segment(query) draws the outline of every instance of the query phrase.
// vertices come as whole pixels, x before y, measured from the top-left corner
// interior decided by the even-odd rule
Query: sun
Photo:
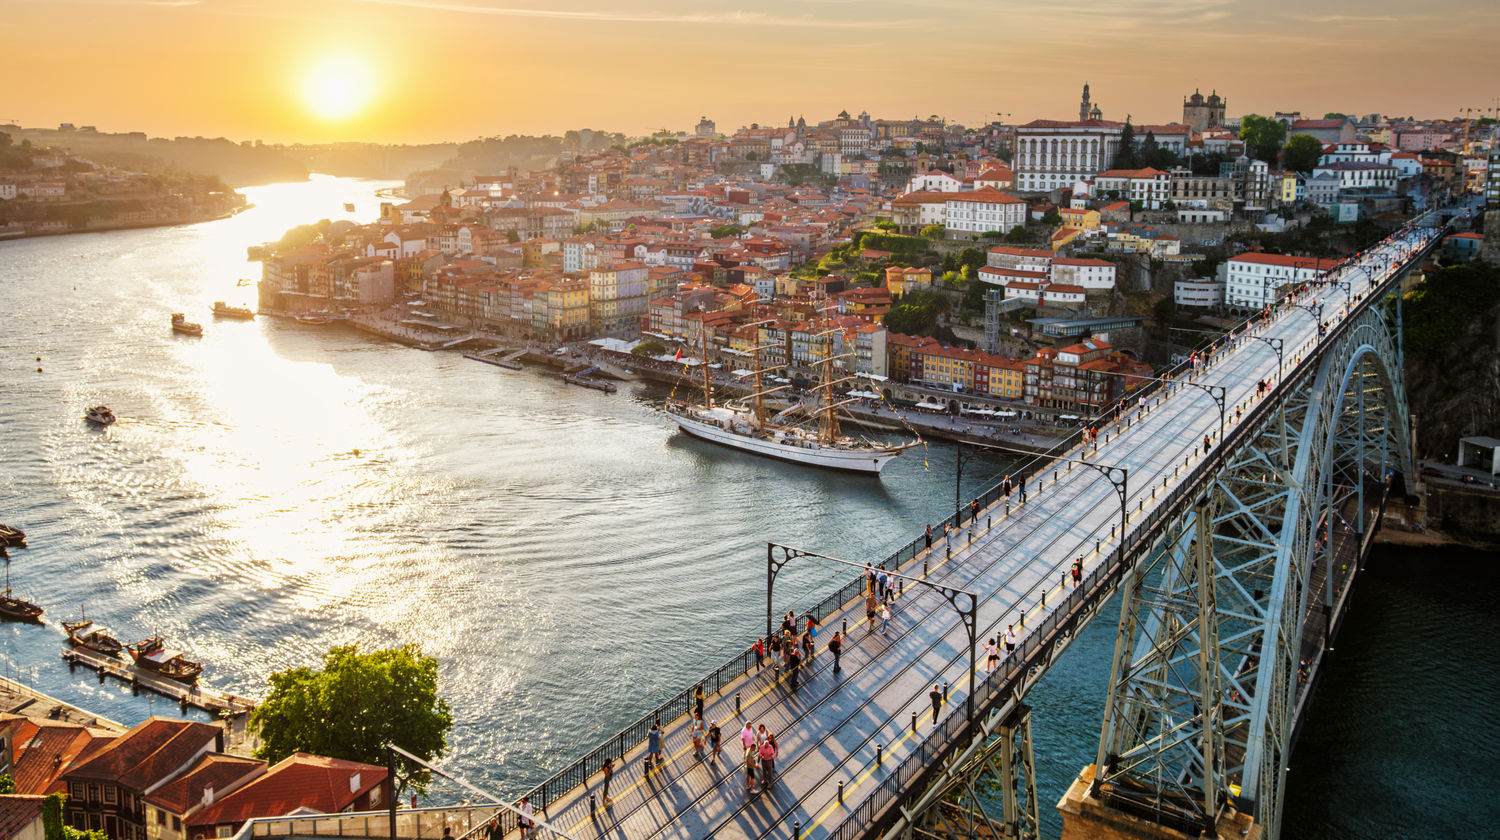
[[[365,108],[372,97],[374,86],[373,75],[368,65],[352,56],[330,57],[310,68],[303,80],[303,97],[308,108],[321,119],[333,121],[345,119],[355,115]]]

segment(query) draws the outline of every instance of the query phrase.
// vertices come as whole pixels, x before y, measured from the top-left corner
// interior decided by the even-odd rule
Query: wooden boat
[[[200,336],[204,333],[201,325],[193,322],[186,321],[184,313],[174,313],[172,316],[172,328],[174,332],[194,336]]]
[[[12,621],[41,624],[43,608],[22,598],[15,596],[12,592],[9,579],[10,559],[8,553],[4,556],[6,568],[6,588],[0,598],[0,619]]]
[[[111,409],[106,406],[101,405],[88,408],[85,413],[85,419],[94,424],[101,426],[109,426],[116,422],[116,418]]]
[[[160,636],[154,636],[133,644],[125,645],[137,667],[186,683],[194,683],[203,670],[202,664],[185,658],[182,652],[166,648],[164,641]]]
[[[298,323],[313,325],[325,325],[331,322],[332,319],[327,315],[323,314],[310,313],[301,315],[293,316]]]
[[[103,628],[86,619],[76,622],[64,622],[63,626],[67,634],[71,646],[89,649],[109,657],[118,657],[124,650],[125,645]]]
[[[25,547],[26,543],[26,536],[25,532],[19,529],[0,523],[0,547]]]
[[[239,307],[229,306],[225,301],[218,301],[214,303],[213,314],[217,317],[241,320],[253,320],[255,316],[254,311],[247,307]]]

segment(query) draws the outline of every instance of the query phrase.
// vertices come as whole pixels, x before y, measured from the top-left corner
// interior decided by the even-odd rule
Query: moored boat
[[[325,325],[331,322],[331,317],[323,313],[307,313],[294,316],[294,319],[299,323],[314,325]]]
[[[242,320],[253,320],[255,315],[254,311],[247,307],[237,307],[231,306],[223,301],[218,301],[214,303],[213,314],[217,317]]]
[[[169,678],[188,683],[194,683],[203,670],[202,664],[188,659],[179,651],[166,648],[164,641],[161,636],[153,636],[139,642],[125,646],[137,666]]]
[[[85,419],[94,424],[101,426],[109,426],[116,422],[116,417],[110,408],[103,405],[87,408],[85,415]]]
[[[20,529],[16,528],[0,523],[0,547],[25,547],[26,543],[26,533]]]
[[[756,454],[811,466],[857,472],[878,474],[886,464],[917,442],[889,444],[854,438],[840,433],[835,410],[845,402],[835,402],[833,387],[849,379],[835,380],[832,375],[832,342],[829,334],[825,334],[822,368],[822,383],[810,390],[817,404],[805,408],[817,421],[816,428],[803,428],[782,422],[783,418],[804,407],[800,403],[772,418],[766,418],[764,395],[782,388],[764,389],[760,347],[754,348],[754,390],[751,405],[714,405],[712,384],[706,359],[699,362],[703,375],[704,401],[701,405],[673,398],[667,401],[666,412],[682,431],[695,437]]]
[[[39,624],[43,623],[42,615],[43,611],[42,607],[19,597],[13,594],[10,584],[10,558],[8,554],[0,551],[4,555],[6,570],[6,588],[0,598],[0,619],[4,620]]]
[[[67,634],[69,642],[72,646],[91,650],[109,657],[118,657],[126,647],[106,629],[85,618],[78,622],[64,622],[63,626]]]
[[[201,325],[196,323],[187,321],[184,313],[174,313],[172,316],[172,328],[174,332],[194,336],[200,336],[204,333]]]

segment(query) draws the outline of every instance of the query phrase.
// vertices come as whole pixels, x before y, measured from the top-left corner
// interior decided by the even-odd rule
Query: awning
[[[846,393],[848,396],[857,398],[880,399],[880,395],[878,393],[859,390],[852,390]]]
[[[947,407],[939,403],[924,401],[915,404],[916,409],[917,408],[936,410],[943,410]]]
[[[995,416],[1002,417],[1013,417],[1018,416],[1018,413],[1014,411],[998,410],[994,412]]]
[[[1068,414],[1060,415],[1059,419],[1064,420],[1074,420],[1081,419],[1076,415]]]

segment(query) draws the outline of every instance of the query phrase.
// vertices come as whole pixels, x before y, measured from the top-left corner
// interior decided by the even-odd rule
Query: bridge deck
[[[803,670],[798,691],[769,667],[736,680],[708,698],[704,722],[719,721],[725,748],[719,762],[695,759],[685,717],[663,722],[666,766],[648,775],[642,773],[643,745],[629,749],[610,783],[613,804],[591,816],[590,797],[602,795],[602,776],[595,767],[588,781],[546,805],[546,819],[571,836],[632,838],[789,837],[795,821],[805,837],[852,836],[865,826],[843,824],[860,802],[936,731],[951,733],[964,716],[970,657],[966,632],[950,604],[931,591],[913,584],[898,599],[888,635],[865,627],[863,603],[857,599],[823,620],[820,648],[846,618],[850,629],[840,673],[832,671],[832,655],[823,650]],[[1024,505],[1017,494],[979,514],[979,529],[954,532],[951,558],[941,540],[907,566],[907,573],[920,576],[924,559],[931,580],[980,593],[980,643],[1014,625],[1019,637],[1040,627],[1049,609],[1056,609],[1070,591],[1063,577],[1077,556],[1093,571],[1112,550],[1121,510],[1113,487],[1092,469],[1059,467],[1031,480]],[[1205,391],[1182,386],[1142,412],[1137,408],[1100,430],[1101,443],[1088,461],[1129,468],[1129,523],[1132,528],[1152,511],[1158,497],[1187,476],[1204,455],[1204,435],[1219,441],[1219,410]],[[1226,388],[1227,430],[1235,421],[1235,408],[1253,405],[1257,380],[1274,381],[1278,359],[1270,346],[1242,335],[1220,351],[1192,381]],[[781,746],[771,791],[747,796],[738,732],[745,720],[773,731]],[[1287,369],[1312,350],[1319,337],[1311,314],[1288,307],[1250,334],[1284,339]],[[1346,291],[1331,285],[1309,291],[1302,302],[1323,302],[1325,321],[1343,318]],[[950,689],[936,728],[927,692],[946,681]],[[1388,266],[1401,250],[1389,245],[1369,256],[1370,265]],[[1372,284],[1356,272],[1345,272],[1357,301]],[[838,802],[838,782],[844,782],[844,805]],[[1420,245],[1415,233],[1400,247]],[[877,744],[883,749],[883,764],[876,766]],[[739,693],[742,713],[735,715],[735,694]],[[914,711],[920,721],[914,734],[910,723]]]

